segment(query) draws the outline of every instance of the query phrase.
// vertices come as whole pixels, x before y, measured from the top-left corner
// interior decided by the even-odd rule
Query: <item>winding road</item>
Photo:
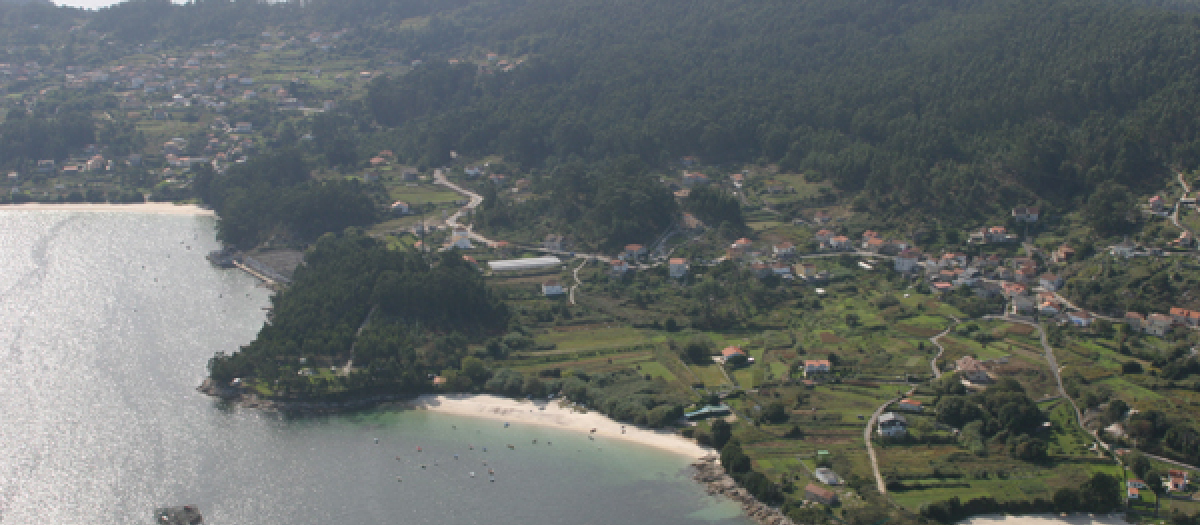
[[[931,368],[935,379],[940,379],[942,373],[938,367],[937,362],[943,354],[945,349],[939,342],[938,340],[949,333],[961,320],[953,316],[951,318],[955,321],[942,332],[928,339],[938,348],[938,352],[930,361]]]
[[[1061,376],[1061,369],[1058,364],[1052,348],[1049,344],[1043,326],[1039,323],[1005,316],[985,315],[982,319],[989,320],[997,320],[1028,325],[1037,329],[1041,344],[1044,350],[1045,357],[1056,380],[1059,395],[1067,400],[1072,406],[1078,425],[1092,436],[1095,442],[1107,450],[1109,445],[1100,440],[1096,432],[1088,429],[1084,424],[1082,413],[1074,400],[1066,393]]]
[[[484,200],[482,196],[463,188],[447,179],[442,169],[435,169],[433,184],[442,185],[464,196],[468,197],[468,203],[446,219],[446,223],[450,228],[463,227],[467,228],[469,237],[473,240],[493,247],[496,242],[474,232],[471,226],[460,224],[459,220],[467,213],[480,205]]]

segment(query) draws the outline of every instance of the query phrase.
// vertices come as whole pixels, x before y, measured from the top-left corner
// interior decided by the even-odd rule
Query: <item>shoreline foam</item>
[[[670,431],[651,429],[620,423],[597,412],[580,413],[560,406],[558,401],[534,400],[518,400],[483,394],[443,394],[420,396],[403,404],[415,409],[454,415],[483,418],[517,424],[530,424],[590,434],[603,439],[617,439],[628,442],[652,447],[695,460],[716,454],[715,450],[705,447]]]
[[[189,204],[179,205],[167,202],[148,202],[123,204],[111,203],[28,203],[0,205],[0,211],[57,211],[80,212],[113,212],[201,216],[213,216],[217,214],[212,210]]]

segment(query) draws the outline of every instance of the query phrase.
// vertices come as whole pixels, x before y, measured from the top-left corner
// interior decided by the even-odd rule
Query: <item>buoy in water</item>
[[[379,439],[377,438],[375,438],[374,441],[375,444],[379,444]]]
[[[455,461],[456,460],[460,459],[459,458],[459,457],[456,453],[454,456]]]
[[[397,477],[396,480],[397,482],[401,482],[403,480],[399,477]]]
[[[473,478],[475,477],[475,472],[471,471],[473,472],[470,472],[470,477]]]
[[[493,478],[492,476],[490,479],[490,482],[494,482],[495,480],[494,476]]]
[[[419,445],[417,448],[417,452],[421,452],[422,450],[422,449]]]

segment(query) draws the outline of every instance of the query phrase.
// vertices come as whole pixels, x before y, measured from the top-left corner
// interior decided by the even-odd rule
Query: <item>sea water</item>
[[[125,213],[0,211],[0,451],[0,524],[152,524],[155,506],[197,504],[210,524],[549,524],[746,524],[736,505],[707,495],[686,476],[687,459],[650,448],[548,428],[409,410],[377,410],[342,416],[290,419],[251,410],[232,409],[194,391],[205,375],[205,362],[216,351],[231,351],[251,340],[264,321],[270,293],[241,272],[210,267],[203,256],[216,247],[213,218]]]

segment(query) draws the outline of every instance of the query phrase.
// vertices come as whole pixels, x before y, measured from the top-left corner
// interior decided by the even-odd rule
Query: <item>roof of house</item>
[[[1094,317],[1089,313],[1081,310],[1082,311],[1074,311],[1068,312],[1068,316],[1072,318],[1081,319],[1090,319]]]
[[[672,258],[669,260],[669,264],[674,265],[683,265],[687,264],[687,259],[683,258]]]
[[[805,488],[806,494],[811,494],[823,500],[832,500],[836,494],[832,491],[810,482]]]
[[[1147,320],[1152,321],[1156,321],[1167,322],[1169,323],[1173,321],[1173,317],[1163,314],[1153,313],[1146,316]]]
[[[830,367],[832,363],[828,360],[805,360],[804,363],[805,367],[816,366],[821,366]]]
[[[903,399],[898,402],[901,404],[909,405],[914,406],[922,406],[922,402],[912,399]]]
[[[722,350],[722,357],[730,357],[739,355],[744,356],[747,354],[739,347],[733,346],[729,346]]]
[[[893,412],[889,412],[882,415],[879,419],[879,423],[889,422],[894,421],[898,422],[902,424],[907,424],[906,418],[902,415]]]
[[[1125,317],[1127,319],[1133,319],[1144,320],[1147,318],[1143,314],[1136,312],[1126,312]]]
[[[983,363],[972,356],[964,356],[956,361],[956,369],[960,371],[986,371]]]

